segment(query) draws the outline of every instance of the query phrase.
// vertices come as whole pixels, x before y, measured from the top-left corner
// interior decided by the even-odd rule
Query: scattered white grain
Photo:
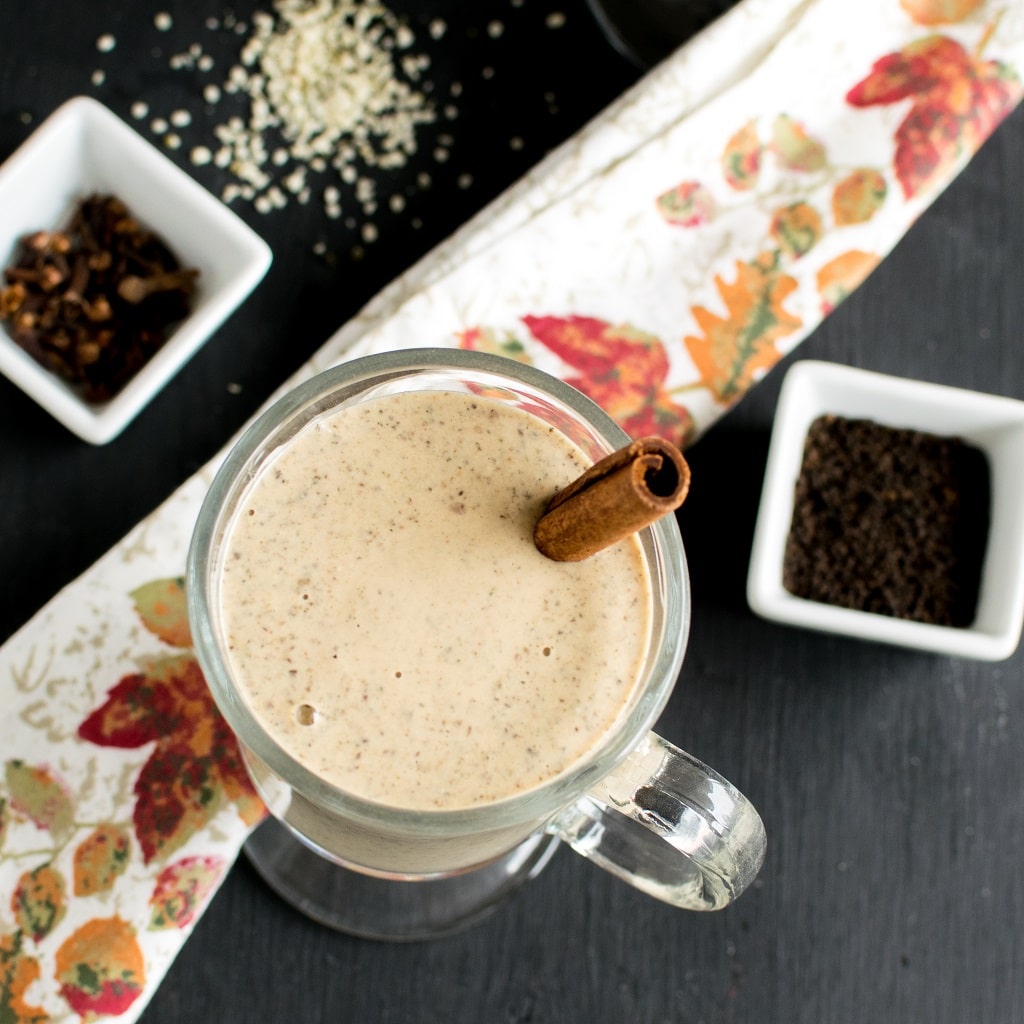
[[[509,147],[513,150],[517,151],[523,149],[525,144],[523,138],[519,136],[513,136],[509,141]]]
[[[489,80],[494,77],[495,71],[493,67],[489,66],[486,66],[481,69],[481,75],[485,80]]]
[[[184,109],[177,109],[170,114],[169,120],[171,125],[178,127],[185,127],[191,124],[192,116],[188,110]]]
[[[377,240],[378,236],[378,230],[375,224],[371,222],[367,222],[362,225],[361,232],[361,236],[364,242],[371,244]]]
[[[201,44],[192,42],[186,51],[172,55],[169,60],[170,67],[175,70],[198,68],[205,71],[212,69],[214,62],[212,57],[203,53]]]
[[[394,193],[389,199],[388,205],[391,211],[396,214],[402,212],[406,205],[405,197],[399,193]]]
[[[428,56],[414,52],[416,36],[412,28],[390,11],[383,0],[273,0],[269,11],[257,11],[247,23],[228,10],[205,21],[207,29],[247,34],[235,64],[227,68],[222,83],[205,85],[202,95],[207,105],[216,106],[226,94],[242,96],[249,110],[213,127],[217,146],[193,148],[193,159],[228,170],[234,178],[221,192],[223,201],[262,199],[261,212],[280,208],[289,197],[309,201],[308,173],[336,174],[341,183],[355,187],[363,212],[376,211],[377,201],[371,186],[362,185],[358,170],[400,169],[417,150],[417,128],[435,121]],[[198,42],[170,58],[172,68],[210,70],[215,63]],[[330,216],[340,216],[341,194],[324,193],[325,206]],[[448,31],[443,19],[433,18],[427,30],[434,40]],[[150,126],[158,136],[167,132],[167,120],[157,117]],[[170,125],[185,127],[184,112],[170,114]],[[448,103],[443,116],[454,120],[458,108]],[[153,20],[162,31],[166,29],[160,13]]]
[[[467,189],[471,187],[473,183],[473,178],[471,174],[467,173],[462,173],[457,179],[457,186],[462,189]]]
[[[209,164],[213,157],[212,151],[208,147],[200,145],[193,148],[190,153],[190,159],[192,164],[196,166],[204,166]]]
[[[182,139],[177,133],[168,133],[164,138],[164,144],[168,149],[176,150],[180,148],[182,144]]]
[[[490,37],[495,39],[500,37],[503,34],[504,26],[502,22],[497,20],[493,20],[487,24],[487,32]]]
[[[101,69],[95,69],[91,75],[91,81],[94,86],[101,86],[105,80],[105,72]]]
[[[284,179],[283,183],[285,188],[294,195],[298,195],[303,192],[306,186],[306,168],[300,165],[296,168]]]
[[[565,26],[566,20],[566,15],[562,12],[556,11],[548,14],[545,20],[546,27],[550,29],[559,29]]]
[[[168,12],[162,11],[155,14],[153,20],[155,27],[160,31],[167,31],[172,27],[173,21],[172,17]]]
[[[116,39],[114,35],[107,33],[98,37],[96,41],[96,49],[101,52],[107,53],[112,51],[116,45]]]
[[[150,123],[150,129],[153,133],[158,135],[162,134],[168,130],[169,125],[166,119],[160,117],[156,117]]]
[[[148,104],[142,101],[135,101],[130,108],[130,112],[132,117],[138,120],[144,119],[148,115],[149,111]]]

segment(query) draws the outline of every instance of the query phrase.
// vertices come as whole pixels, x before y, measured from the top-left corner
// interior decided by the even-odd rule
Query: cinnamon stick
[[[682,505],[689,488],[690,470],[677,446],[659,437],[644,437],[607,456],[554,496],[535,526],[534,543],[540,552],[555,561],[580,561],[640,530]]]

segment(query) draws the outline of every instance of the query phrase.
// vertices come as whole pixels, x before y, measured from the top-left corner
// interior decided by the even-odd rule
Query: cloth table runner
[[[422,346],[464,346],[527,361],[569,381],[596,400],[633,435],[656,433],[686,445],[700,435],[862,282],[1019,100],[1024,69],[1024,5],[973,0],[746,0],[686,45],[341,328],[285,387],[356,354]],[[215,464],[186,482],[93,567],[54,598],[0,649],[0,1014],[5,1021],[64,1021],[107,1016],[130,1022],[140,1013],[263,812],[192,655],[181,578],[192,527]]]

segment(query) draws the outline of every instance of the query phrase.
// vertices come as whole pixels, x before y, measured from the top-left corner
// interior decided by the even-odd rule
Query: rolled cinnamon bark
[[[555,495],[534,528],[534,542],[540,552],[555,561],[580,561],[640,530],[682,505],[689,488],[690,470],[680,451],[671,443],[659,437],[644,437],[604,458]]]

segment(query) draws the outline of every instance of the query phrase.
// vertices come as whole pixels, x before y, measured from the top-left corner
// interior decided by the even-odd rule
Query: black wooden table
[[[558,1022],[900,1022],[1016,1024],[1024,1019],[1024,651],[997,665],[937,657],[785,628],[756,619],[745,605],[744,582],[769,430],[784,364],[691,450],[695,486],[682,516],[693,581],[693,630],[682,679],[659,730],[725,774],[752,798],[766,820],[770,851],[760,879],[735,907],[707,916],[683,914],[644,898],[564,850],[518,898],[470,932],[428,944],[389,946],[339,936],[301,917],[269,892],[243,860],[234,869],[142,1017],[142,1021]],[[419,19],[444,18],[448,33],[431,48],[437,82],[463,82],[457,117],[433,130],[451,136],[447,163],[430,162],[431,189],[417,189],[418,161],[388,180],[411,196],[403,212],[378,217],[379,238],[355,260],[350,230],[313,205],[267,216],[237,207],[274,247],[276,263],[262,286],[120,439],[101,449],[77,441],[11,385],[0,380],[0,640],[7,636],[208,459],[263,400],[366,300],[625,89],[640,73],[606,43],[582,0],[485,0],[475,3],[392,4]],[[812,357],[1024,398],[1024,192],[1024,109],[1019,109],[868,281],[789,359]],[[203,29],[213,4],[39,1],[5,9],[0,39],[0,158],[65,97],[91,92],[127,118],[140,95],[173,109],[195,85],[168,70],[168,57],[201,38],[211,54],[232,41]],[[185,154],[202,118],[182,130],[185,145],[172,155],[216,192],[221,171],[190,166]],[[172,15],[168,31],[154,30],[157,10]],[[117,46],[104,54],[95,41],[108,32]]]

